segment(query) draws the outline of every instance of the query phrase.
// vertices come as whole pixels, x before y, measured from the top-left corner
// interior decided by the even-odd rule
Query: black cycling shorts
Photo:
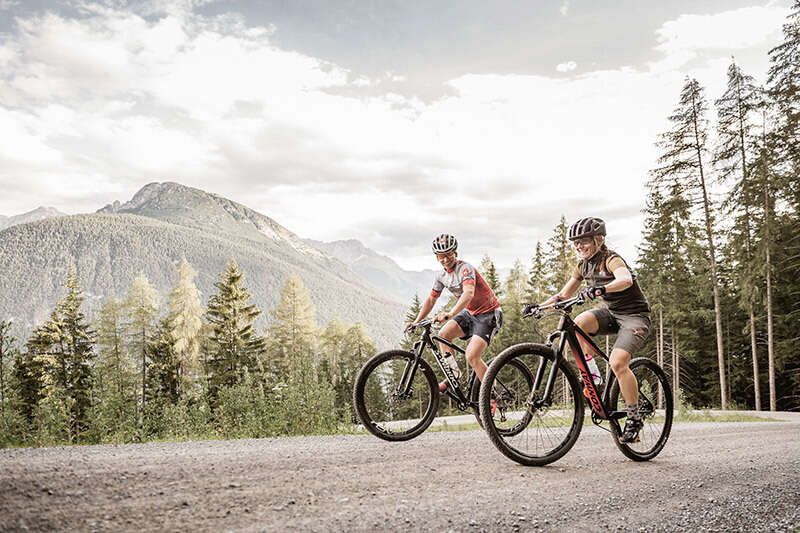
[[[463,310],[452,318],[459,326],[464,333],[461,339],[465,340],[469,339],[473,336],[477,336],[483,339],[488,345],[493,337],[499,330],[503,322],[503,313],[501,309],[497,308],[495,310],[476,315],[470,314],[467,310]]]

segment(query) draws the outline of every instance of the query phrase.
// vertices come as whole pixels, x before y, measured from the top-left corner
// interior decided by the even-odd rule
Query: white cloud
[[[358,237],[414,267],[431,266],[426,244],[418,242],[426,232],[471,230],[465,238],[504,266],[518,256],[527,257],[537,239],[545,240],[562,212],[572,219],[587,210],[608,218],[622,253],[634,258],[644,177],[656,158],[653,144],[675,102],[685,74],[692,75],[712,87],[721,82],[730,50],[722,50],[723,32],[738,31],[741,10],[703,18],[704,32],[691,15],[665,23],[656,36],[663,59],[644,68],[588,72],[572,76],[464,75],[449,81],[450,95],[429,103],[394,93],[376,94],[376,89],[405,81],[403,73],[387,72],[376,80],[306,55],[277,48],[270,40],[274,27],[251,27],[236,18],[204,19],[185,9],[170,9],[168,14],[145,17],[126,11],[99,9],[78,21],[51,14],[21,20],[18,30],[0,40],[0,136],[15,142],[0,144],[0,187],[31,183],[26,192],[0,198],[0,213],[11,214],[36,206],[14,206],[23,201],[52,204],[69,212],[69,207],[43,198],[58,197],[81,208],[98,207],[114,199],[124,200],[146,182],[169,179],[211,190],[263,211],[304,236],[327,239]],[[734,36],[738,48],[766,42],[781,24],[769,7],[748,13],[750,36]],[[575,61],[558,64],[558,72],[575,71]],[[766,57],[750,73],[764,72]]]
[[[781,28],[789,12],[788,8],[773,5],[749,7],[707,15],[682,15],[676,19],[664,23],[656,32],[658,43],[655,49],[666,54],[667,68],[675,68],[686,63],[701,53],[710,51],[723,52],[729,55],[736,51],[746,49],[775,38],[780,34]]]
[[[577,67],[577,63],[574,61],[570,61],[566,62],[559,63],[556,67],[556,71],[564,73],[574,71]]]

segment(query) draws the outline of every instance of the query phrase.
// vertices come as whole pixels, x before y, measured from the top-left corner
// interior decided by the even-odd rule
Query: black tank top
[[[613,257],[619,257],[631,273],[633,284],[623,291],[607,293],[601,297],[607,304],[610,311],[621,314],[635,314],[650,313],[650,306],[639,286],[636,275],[624,259],[619,254],[607,249],[602,249],[590,259],[581,261],[579,265],[579,271],[583,279],[593,286],[604,286],[615,279],[613,273],[608,271],[607,262]]]

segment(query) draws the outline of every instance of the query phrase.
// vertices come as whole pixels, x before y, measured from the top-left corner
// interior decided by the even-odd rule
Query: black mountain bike
[[[638,382],[639,394],[639,410],[643,417],[644,426],[639,434],[639,442],[621,443],[620,420],[626,417],[625,402],[620,392],[619,383],[608,365],[604,389],[600,391],[591,378],[578,336],[590,344],[595,358],[600,357],[608,363],[608,358],[582,329],[570,317],[573,306],[586,303],[580,295],[545,307],[526,305],[522,316],[541,318],[545,309],[553,309],[561,316],[557,329],[549,336],[547,344],[525,343],[514,345],[501,352],[490,365],[480,390],[479,403],[483,424],[492,442],[504,455],[521,464],[531,466],[545,465],[557,460],[567,453],[575,443],[582,428],[584,417],[583,395],[588,398],[592,422],[611,433],[618,448],[629,458],[636,461],[645,461],[653,458],[664,448],[670,433],[673,417],[673,396],[666,373],[653,361],[646,358],[634,358],[629,365]],[[503,374],[510,365],[517,367],[520,362],[526,367],[536,370],[534,381],[527,398],[517,398],[518,403],[506,406],[506,422],[500,422],[491,416],[492,389],[498,376]],[[580,381],[564,356],[567,342],[573,352],[581,376]],[[509,435],[504,432],[508,425],[518,426],[522,422],[525,426]],[[611,429],[602,425],[607,420]]]
[[[412,351],[393,350],[380,353],[369,360],[360,371],[355,382],[353,396],[354,408],[359,419],[371,434],[388,441],[405,441],[420,435],[430,426],[437,412],[441,395],[436,374],[423,356],[426,348],[430,348],[445,378],[447,387],[444,393],[452,399],[459,410],[464,411],[471,410],[480,424],[482,423],[478,407],[480,382],[470,367],[464,389],[443,356],[437,343],[441,343],[454,350],[454,354],[464,354],[464,350],[432,332],[432,320],[428,319],[418,323],[414,329],[422,331]],[[516,405],[521,400],[529,396],[533,382],[533,373],[520,361],[512,361],[505,365],[501,372],[494,374],[495,391],[487,411],[488,420],[506,421],[507,405]],[[498,428],[499,433],[507,436],[522,430],[525,426]]]

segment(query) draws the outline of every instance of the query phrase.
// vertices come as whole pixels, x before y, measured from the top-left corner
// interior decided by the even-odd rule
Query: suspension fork
[[[557,346],[552,348],[553,354],[553,364],[548,375],[545,386],[545,390],[541,398],[534,400],[536,393],[545,377],[546,368],[548,360],[544,358],[540,359],[539,363],[531,390],[531,395],[528,399],[528,404],[537,403],[541,404],[534,406],[550,405],[552,392],[555,385],[559,359],[562,355],[566,342],[566,331],[557,330],[550,335],[548,339],[548,346],[553,346],[553,341],[558,339]]]
[[[419,362],[422,357],[426,344],[430,343],[430,339],[426,334],[422,338],[415,342],[413,351],[414,353],[414,359],[408,361],[404,368],[400,383],[395,391],[401,396],[407,395],[409,393],[417,371],[419,367]]]

